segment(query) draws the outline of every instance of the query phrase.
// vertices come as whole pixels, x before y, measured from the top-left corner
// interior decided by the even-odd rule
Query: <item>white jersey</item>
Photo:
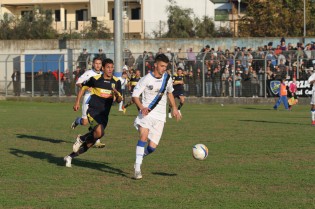
[[[174,89],[173,88],[173,82],[171,77],[166,73],[165,72],[161,78],[155,78],[153,74],[151,73],[150,73],[145,76],[141,78],[135,87],[133,91],[132,97],[139,97],[142,93],[142,103],[144,107],[147,107],[152,110],[148,113],[153,118],[157,119],[164,122],[166,121],[166,111],[167,97],[167,93],[172,93]]]
[[[101,73],[102,74],[101,70],[99,73],[95,72],[92,68],[91,70],[88,70],[83,73],[78,79],[76,83],[77,84],[81,84],[86,81],[90,79],[92,77],[97,75]],[[85,96],[88,95],[88,96],[90,95],[90,91],[85,91]]]
[[[308,79],[309,84],[310,82],[315,80],[315,73],[313,73]],[[312,91],[314,92],[315,90],[315,83],[313,83]]]

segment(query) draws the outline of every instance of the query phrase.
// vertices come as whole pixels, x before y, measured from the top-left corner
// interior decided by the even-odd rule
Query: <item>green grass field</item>
[[[170,208],[174,209],[189,208],[229,208],[233,209],[254,208],[315,208],[315,127],[311,127],[310,120],[309,106],[298,105],[290,112],[282,110],[274,111],[271,104],[267,106],[245,105],[198,105],[188,104],[183,107],[183,121],[167,120],[161,142],[155,153],[145,159],[142,167],[143,179],[139,181],[133,180],[133,166],[135,158],[135,150],[138,134],[132,125],[136,114],[136,108],[132,105],[125,116],[117,111],[118,107],[114,106],[111,112],[110,121],[103,139],[107,146],[103,149],[92,149],[72,161],[72,168],[66,168],[62,158],[71,152],[73,143],[77,134],[86,132],[87,127],[79,127],[73,131],[69,127],[75,116],[82,114],[72,111],[72,103],[45,103],[0,101],[0,154],[1,158],[0,175],[1,188],[0,193],[0,208]],[[203,161],[198,161],[192,158],[192,146],[197,143],[203,143],[209,148],[209,157]]]

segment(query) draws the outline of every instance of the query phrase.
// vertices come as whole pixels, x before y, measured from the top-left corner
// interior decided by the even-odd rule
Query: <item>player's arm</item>
[[[74,111],[78,111],[80,107],[80,103],[82,96],[84,93],[86,89],[85,88],[81,88],[76,98],[75,105],[74,103],[73,109]]]
[[[140,100],[140,96],[143,92],[145,90],[145,86],[146,86],[144,78],[141,78],[140,80],[134,88],[132,96],[132,100],[137,106],[140,110],[142,115],[149,115],[147,114],[151,111],[150,110],[148,107],[144,107],[141,101]]]
[[[123,100],[121,92],[121,82],[120,79],[117,83],[117,87],[115,88],[113,88],[113,94],[115,98],[115,100],[118,104],[119,103]]]
[[[173,115],[176,119],[178,122],[181,118],[181,116],[179,112],[178,111],[175,101],[174,97],[172,93],[173,92],[168,92],[168,97],[170,104],[170,105],[172,108]]]

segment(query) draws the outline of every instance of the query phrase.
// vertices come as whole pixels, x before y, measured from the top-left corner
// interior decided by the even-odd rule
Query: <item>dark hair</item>
[[[157,62],[161,61],[167,63],[169,63],[169,58],[164,54],[160,54],[155,57],[155,62]]]
[[[94,57],[93,60],[93,64],[96,60],[100,60],[102,63],[102,58],[100,57]]]
[[[107,58],[103,60],[102,65],[104,68],[106,64],[114,64],[113,60],[108,58]]]

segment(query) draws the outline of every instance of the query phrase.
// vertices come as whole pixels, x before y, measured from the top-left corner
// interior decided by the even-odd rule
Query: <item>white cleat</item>
[[[179,114],[182,115],[180,110],[178,110]]]
[[[138,180],[142,179],[142,176],[141,171],[135,171],[134,179]]]
[[[172,118],[172,117],[171,113],[168,113],[168,117],[171,118]]]
[[[66,162],[65,166],[70,168],[71,166],[72,168],[71,164],[72,158],[69,156],[65,156],[64,158],[65,164]]]
[[[75,153],[79,151],[80,148],[83,143],[83,142],[80,138],[81,135],[78,135],[76,139],[76,141],[73,145],[73,152],[75,152]]]

